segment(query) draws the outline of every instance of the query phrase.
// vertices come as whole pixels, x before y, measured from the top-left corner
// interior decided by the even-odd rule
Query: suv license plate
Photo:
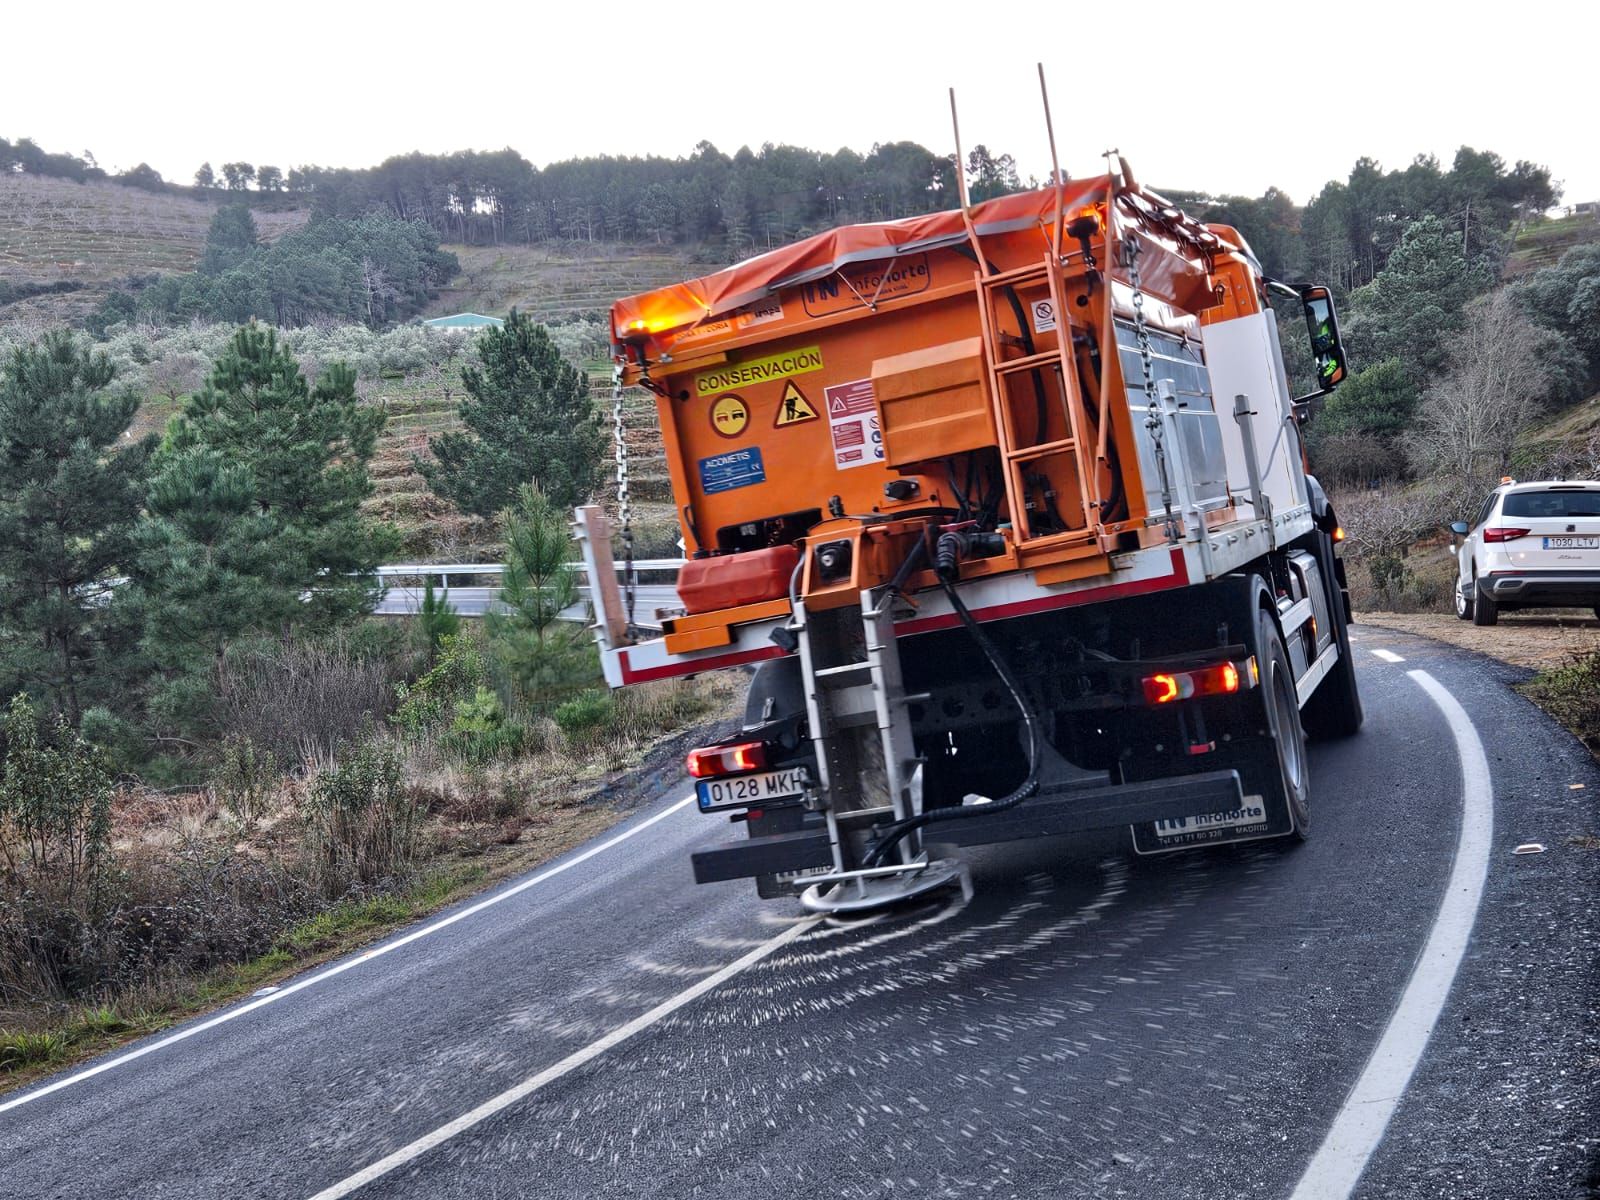
[[[699,809],[703,811],[725,808],[758,805],[764,802],[797,797],[804,793],[806,773],[802,767],[787,770],[764,772],[725,778],[700,780],[695,783]]]
[[[1575,549],[1600,549],[1600,536],[1548,536],[1543,539],[1543,548],[1548,550]]]

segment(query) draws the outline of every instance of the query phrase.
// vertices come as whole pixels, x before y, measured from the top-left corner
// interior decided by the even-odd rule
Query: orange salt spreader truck
[[[1305,838],[1310,814],[1305,736],[1353,734],[1363,720],[1346,628],[1350,617],[1335,514],[1305,465],[1298,425],[1311,398],[1290,395],[1270,291],[1302,302],[1323,395],[1347,371],[1328,289],[1272,282],[1235,229],[1199,223],[1136,182],[1120,157],[1111,173],[924,217],[834,229],[707,276],[617,302],[610,313],[618,382],[653,392],[688,557],[676,581],[682,609],[660,614],[660,636],[643,637],[618,588],[608,526],[595,508],[579,510],[578,532],[593,586],[604,669],[612,687],[739,666],[754,670],[741,734],[688,756],[699,808],[742,825],[745,836],[692,855],[698,882],[755,877],[761,897],[794,896],[815,911],[866,909],[967,879],[958,847],[1126,826],[1141,855],[1260,838]]]

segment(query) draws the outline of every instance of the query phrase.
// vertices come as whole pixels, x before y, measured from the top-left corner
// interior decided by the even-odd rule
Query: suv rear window
[[[1553,490],[1509,492],[1503,499],[1502,516],[1540,518],[1588,517],[1600,516],[1600,490]]]

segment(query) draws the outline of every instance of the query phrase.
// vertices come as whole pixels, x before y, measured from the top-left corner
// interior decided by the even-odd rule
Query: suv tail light
[[[697,779],[739,774],[764,769],[767,764],[767,753],[765,744],[761,742],[748,742],[738,744],[700,748],[691,751],[687,757],[686,764],[689,775]]]
[[[1508,527],[1487,527],[1482,532],[1483,541],[1487,543],[1500,543],[1512,541],[1528,535],[1532,531],[1528,528]]]
[[[1185,671],[1153,674],[1142,679],[1142,690],[1146,703],[1153,706],[1205,696],[1235,693],[1255,686],[1258,681],[1258,670],[1253,657],[1244,663],[1227,662]]]

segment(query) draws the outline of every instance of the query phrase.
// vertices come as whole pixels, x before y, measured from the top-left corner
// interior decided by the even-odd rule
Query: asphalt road
[[[306,978],[263,1005],[130,1048],[149,1051],[48,1091],[0,1098],[0,1196],[23,1197],[457,1197],[1290,1197],[1346,1195],[1306,1169],[1333,1128],[1394,1109],[1353,1196],[1508,1199],[1600,1196],[1600,840],[1600,772],[1579,745],[1506,687],[1516,673],[1476,657],[1385,630],[1359,629],[1357,648],[1369,722],[1359,737],[1313,749],[1313,840],[1135,861],[1120,837],[972,851],[976,898],[852,927],[801,921],[797,905],[758,904],[748,883],[693,887],[686,855],[728,831],[665,795],[607,837],[455,914],[453,923]],[[1464,708],[1488,758],[1494,817],[1481,900],[1457,887],[1473,796],[1450,724],[1411,671],[1425,671]],[[1442,913],[1464,906],[1472,935],[1454,975],[1432,960]],[[1448,988],[1436,1026],[1407,1030],[1418,982]],[[1408,1083],[1390,1052],[1408,1036],[1424,1051]],[[1390,1081],[1392,1093],[1345,1102],[1359,1079]],[[357,1173],[397,1153],[403,1160],[364,1184]]]

